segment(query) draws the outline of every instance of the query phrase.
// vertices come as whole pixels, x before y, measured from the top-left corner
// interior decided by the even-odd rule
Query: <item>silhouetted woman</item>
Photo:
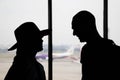
[[[18,27],[15,31],[15,35],[17,42],[16,44],[9,49],[9,51],[12,50],[17,49],[16,53],[16,57],[15,55],[13,63],[6,76],[4,80],[46,80],[46,78],[44,68],[36,59],[35,56],[37,53],[38,52],[43,50],[43,42],[42,37],[46,35],[48,35],[48,30],[46,30],[40,31],[36,25],[32,22],[27,22],[25,23],[24,23]]]

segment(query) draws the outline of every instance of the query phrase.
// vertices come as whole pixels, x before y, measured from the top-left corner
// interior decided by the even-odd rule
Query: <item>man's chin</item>
[[[79,42],[85,42],[85,40],[78,39],[81,41]]]

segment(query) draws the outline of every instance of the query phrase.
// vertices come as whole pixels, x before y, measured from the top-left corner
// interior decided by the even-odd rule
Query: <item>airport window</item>
[[[77,37],[75,37],[72,35],[71,22],[72,18],[75,14],[81,10],[88,10],[92,12],[95,16],[96,18],[96,22],[97,28],[101,36],[103,36],[103,0],[52,0],[53,4],[53,35],[53,45],[65,45],[69,46],[65,48],[63,47],[60,48],[68,49],[71,46],[75,46],[76,48],[75,53],[70,57],[64,58],[60,60],[58,59],[53,60],[53,80],[59,79],[68,80],[66,79],[70,80],[71,79],[80,80],[81,76],[81,65],[79,64],[80,54],[79,48],[82,47],[83,44],[80,44],[80,43]],[[53,51],[55,50],[54,48]]]
[[[57,79],[66,80],[72,80],[70,79],[80,80],[81,76],[82,76],[81,71],[81,64],[79,63],[81,47],[85,44],[81,44],[77,38],[73,36],[71,26],[72,17],[78,12],[81,10],[88,10],[92,12],[95,15],[97,28],[101,36],[104,34],[103,29],[104,24],[103,23],[103,1],[105,0],[52,0],[52,22],[53,34],[52,38],[53,46],[53,55],[54,53],[59,56],[59,52],[61,56],[57,57],[53,56],[53,80],[59,80]],[[28,21],[32,21],[36,23],[40,30],[47,29],[48,29],[48,0],[18,0],[20,1],[14,0],[1,0],[0,3],[0,30],[0,67],[0,80],[3,80],[8,70],[12,64],[13,59],[16,54],[15,55],[16,50],[9,52],[6,50],[13,45],[16,41],[14,34],[14,30],[23,23]],[[119,23],[120,19],[119,12],[120,14],[119,5],[119,0],[115,0],[117,1],[109,1],[108,4],[108,38],[113,39],[116,43],[120,45],[119,32]],[[46,76],[47,80],[49,80],[48,77],[48,56],[46,57],[44,56],[48,55],[48,37],[44,37],[43,40],[43,51],[38,53],[36,56],[37,60],[41,63],[42,63],[45,69]],[[74,54],[65,56],[62,56],[64,52],[70,51],[73,50],[73,45],[75,49]],[[39,56],[42,55],[42,58]]]
[[[1,0],[0,3],[0,27],[1,25],[0,30],[0,38],[1,36],[0,41],[0,80],[4,80],[4,78],[6,75],[8,71],[11,66],[14,59],[14,57],[16,54],[16,50],[11,51],[7,51],[8,47],[9,48],[16,43],[16,39],[14,34],[14,30],[22,24],[22,23],[32,21],[30,22],[34,22],[37,25],[40,30],[47,29],[48,29],[48,9],[47,5],[48,6],[47,2],[49,1],[46,0]],[[43,43],[45,46],[43,47],[46,48],[46,45],[48,41],[47,38],[47,36],[46,35],[43,39]],[[45,62],[46,64],[45,64],[41,62],[45,67],[44,66],[46,73],[46,78],[48,74],[47,75],[47,62]],[[45,50],[47,49],[44,49],[44,51],[40,53],[48,53]]]

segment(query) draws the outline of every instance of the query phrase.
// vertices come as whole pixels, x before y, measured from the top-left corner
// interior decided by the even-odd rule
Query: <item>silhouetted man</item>
[[[82,80],[116,80],[115,77],[116,79],[116,75],[117,73],[115,71],[116,65],[114,65],[115,61],[115,56],[113,56],[117,53],[113,53],[115,52],[111,50],[114,48],[110,45],[112,45],[115,43],[111,40],[102,38],[99,34],[97,30],[96,25],[95,18],[93,14],[85,10],[79,12],[73,17],[72,22],[73,35],[77,36],[79,38],[80,42],[85,42],[87,43],[83,46],[81,54],[81,59],[80,61],[82,65]]]
[[[30,22],[26,22],[24,23],[18,27],[15,31],[15,38],[16,36],[17,43],[9,49],[9,51],[12,50],[17,49],[16,55],[14,59],[13,63],[6,76],[4,80],[46,80],[44,68],[36,59],[35,56],[37,53],[38,52],[43,50],[43,42],[42,37],[46,35],[48,35],[49,31],[50,30],[46,30],[40,31],[36,25],[34,24],[36,23]]]

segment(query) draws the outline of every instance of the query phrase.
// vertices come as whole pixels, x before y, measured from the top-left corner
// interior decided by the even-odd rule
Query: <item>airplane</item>
[[[52,56],[53,54],[53,59],[62,59],[70,56],[73,55],[74,51],[74,49],[76,48],[72,47],[70,48],[65,52],[57,53],[53,53]],[[37,54],[36,57],[36,59],[44,60],[48,60],[49,56],[48,58],[48,54]]]

